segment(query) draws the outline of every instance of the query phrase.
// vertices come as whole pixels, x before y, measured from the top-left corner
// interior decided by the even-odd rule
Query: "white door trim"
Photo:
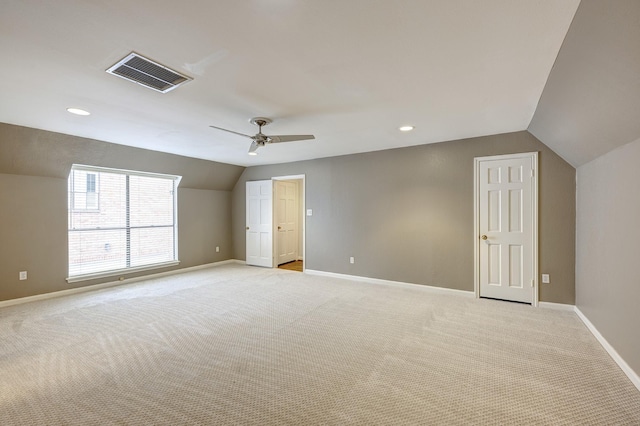
[[[474,289],[476,298],[480,298],[480,264],[479,260],[480,254],[479,250],[480,238],[479,230],[480,228],[479,201],[480,181],[479,176],[480,162],[490,160],[504,160],[520,158],[531,158],[532,164],[533,178],[531,196],[532,215],[533,267],[532,306],[537,307],[539,303],[538,278],[538,185],[539,178],[538,167],[538,152],[522,153],[481,157],[474,158],[474,233],[473,237],[474,251]]]
[[[303,269],[303,273],[306,268],[307,264],[306,245],[306,174],[301,174],[299,175],[292,175],[272,177],[272,181],[281,180],[301,180],[302,190],[302,198],[300,203],[301,207],[303,222],[299,224],[299,229],[302,233],[302,249]],[[274,251],[274,257],[275,255],[275,249]]]

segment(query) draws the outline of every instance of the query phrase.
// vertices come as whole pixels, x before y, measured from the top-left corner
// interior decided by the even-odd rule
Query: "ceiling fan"
[[[271,143],[276,143],[297,141],[315,139],[314,135],[266,135],[262,133],[262,127],[272,123],[271,119],[263,117],[254,117],[249,120],[250,123],[258,126],[259,130],[257,134],[253,136],[248,135],[211,125],[210,127],[252,139],[252,142],[248,151],[249,155],[257,155],[257,149]]]

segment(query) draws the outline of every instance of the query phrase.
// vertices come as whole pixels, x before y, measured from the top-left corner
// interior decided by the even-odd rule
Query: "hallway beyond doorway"
[[[303,272],[303,261],[301,260],[297,260],[291,262],[285,263],[278,266],[279,269],[291,270],[294,271]]]

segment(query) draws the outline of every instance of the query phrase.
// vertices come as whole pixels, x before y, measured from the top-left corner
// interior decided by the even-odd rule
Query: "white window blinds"
[[[68,217],[69,281],[76,281],[154,267],[167,266],[177,263],[177,187],[181,177],[78,165],[73,165],[69,176]]]

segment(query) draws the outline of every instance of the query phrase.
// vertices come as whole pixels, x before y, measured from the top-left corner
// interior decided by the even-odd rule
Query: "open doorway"
[[[282,269],[304,272],[304,254],[305,226],[304,206],[305,194],[304,175],[273,177],[273,228],[274,266]]]

